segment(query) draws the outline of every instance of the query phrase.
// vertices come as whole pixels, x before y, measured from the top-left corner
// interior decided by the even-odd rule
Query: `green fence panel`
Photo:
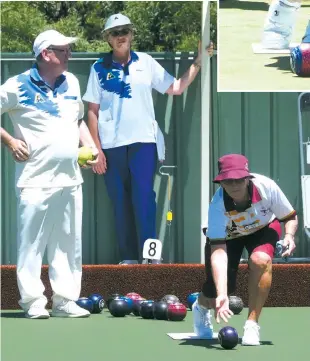
[[[200,209],[199,205],[200,137],[200,106],[201,102],[200,89],[200,80],[198,76],[188,90],[181,96],[168,96],[153,92],[156,118],[165,136],[166,146],[166,159],[163,165],[177,165],[177,169],[172,172],[172,193],[171,206],[175,217],[170,228],[166,225],[166,214],[168,210],[167,177],[162,175],[157,171],[154,185],[158,205],[157,216],[157,223],[158,237],[164,241],[164,258],[168,261],[171,242],[172,262],[199,262],[200,232]],[[111,203],[106,192],[103,176],[94,175],[90,170],[83,170],[84,183],[83,188],[84,203],[83,222],[83,264],[118,263],[118,255],[115,236],[114,217]],[[16,198],[14,188],[14,163],[8,151],[2,147],[1,178],[2,215],[1,220],[2,252],[2,264],[16,264]],[[33,63],[31,54],[2,54],[2,84],[7,78],[22,72],[31,67]],[[192,54],[150,53],[170,73],[176,76],[182,75],[188,68],[192,62]],[[75,74],[80,81],[81,93],[85,93],[90,67],[101,54],[85,54],[75,53],[69,64],[69,71]],[[4,126],[10,133],[14,132],[8,116],[4,115],[2,119]],[[189,249],[184,254],[184,244],[190,244]],[[191,242],[185,242],[186,237]]]
[[[302,228],[302,198],[301,191],[297,101],[299,93],[217,93],[217,72],[216,55],[211,60],[211,91],[210,144],[211,180],[217,172],[217,158],[225,153],[240,152],[248,156],[251,170],[272,177],[280,186],[298,212],[300,223],[297,239],[296,257],[310,257],[310,244]],[[156,173],[154,188],[158,205],[157,218],[158,237],[164,241],[164,257],[168,260],[171,244],[173,262],[200,263],[200,239],[201,139],[201,107],[204,101],[201,97],[201,87],[199,76],[183,95],[171,97],[154,92],[153,96],[154,100],[156,118],[165,135],[166,145],[166,160],[164,164],[178,166],[172,173],[172,193],[171,206],[174,216],[171,228],[166,225],[166,213],[168,209],[167,177]],[[113,210],[105,188],[103,177],[95,175],[89,170],[83,171],[84,181],[83,189],[84,199],[83,228],[83,264],[117,263],[118,259],[115,235]],[[16,264],[16,199],[14,187],[14,163],[8,151],[2,147],[1,158],[1,260],[2,264]],[[24,71],[32,65],[31,54],[2,54],[1,70],[2,74],[2,83],[9,77]],[[80,82],[82,95],[85,91],[90,67],[100,54],[75,53],[69,64],[69,70],[77,76]],[[191,54],[151,53],[170,73],[179,76],[183,74],[192,62]],[[303,135],[305,142],[310,136],[310,112],[305,112],[303,116],[304,127]],[[12,127],[7,115],[3,115],[3,126],[12,133]],[[210,180],[206,180],[206,186],[210,186],[210,196],[214,193],[216,186]],[[308,164],[305,171],[309,173]]]

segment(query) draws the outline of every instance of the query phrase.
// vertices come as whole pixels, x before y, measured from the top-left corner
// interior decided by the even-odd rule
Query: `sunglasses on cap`
[[[124,29],[117,30],[113,30],[109,32],[109,36],[110,35],[114,37],[127,35],[132,31],[128,28],[122,28]]]

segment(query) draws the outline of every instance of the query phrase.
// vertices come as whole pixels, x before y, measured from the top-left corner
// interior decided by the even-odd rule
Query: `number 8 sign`
[[[161,260],[162,248],[162,244],[160,240],[156,239],[148,239],[144,242],[143,251],[143,258],[146,259],[150,259]]]

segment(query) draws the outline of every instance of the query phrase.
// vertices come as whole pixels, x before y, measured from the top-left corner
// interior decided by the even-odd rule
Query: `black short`
[[[230,240],[226,242],[228,262],[227,269],[228,294],[235,293],[237,274],[241,256],[244,248],[246,248],[250,257],[254,250],[259,250],[264,252],[273,257],[276,243],[280,238],[281,231],[281,227],[278,221],[274,220],[271,224],[252,234],[235,239]],[[205,247],[205,262],[206,280],[203,286],[202,291],[205,296],[209,298],[214,298],[217,296],[211,268],[211,247],[208,238]]]

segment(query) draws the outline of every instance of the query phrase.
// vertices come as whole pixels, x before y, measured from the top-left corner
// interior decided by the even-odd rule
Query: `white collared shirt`
[[[280,222],[296,214],[296,213],[289,201],[277,184],[271,179],[262,175],[251,173],[254,177],[250,182],[250,192],[251,200],[249,208],[242,212],[236,210],[232,200],[227,194],[221,186],[215,193],[210,204],[208,214],[208,220],[206,225],[207,229],[207,236],[213,244],[234,238],[251,234],[266,226],[277,218]]]
[[[155,115],[152,94],[152,88],[163,94],[164,94],[175,80],[160,64],[149,55],[145,53],[135,52],[131,52],[131,61],[124,67],[116,63],[112,62],[107,66],[104,58],[100,59],[94,63],[91,69],[86,92],[83,97],[83,100],[100,105],[98,121],[98,131],[102,149],[107,149],[139,142],[148,142],[155,143],[157,130],[155,122]]]
[[[84,114],[84,107],[81,99],[79,83],[77,79],[73,74],[66,72],[57,79],[54,91],[41,79],[36,66],[23,73],[8,79],[0,88],[1,102],[1,114],[7,112],[11,119],[14,127],[15,137],[26,142],[30,155],[28,160],[24,162],[16,162],[16,180],[18,188],[31,187],[63,187],[81,184],[83,180],[77,161],[79,142],[79,133],[78,120],[82,119]]]

